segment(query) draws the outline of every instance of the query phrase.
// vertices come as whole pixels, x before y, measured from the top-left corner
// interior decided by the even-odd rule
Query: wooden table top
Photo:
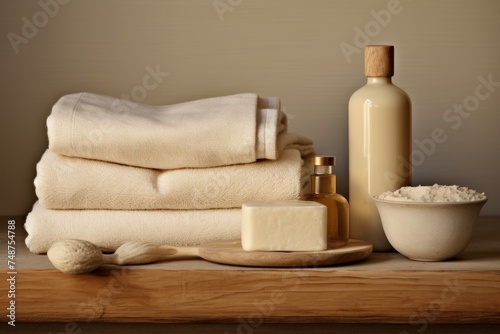
[[[16,322],[78,322],[83,323],[104,322],[213,323],[237,323],[250,326],[256,322],[267,323],[369,323],[375,322],[409,324],[414,332],[427,323],[500,323],[500,217],[479,219],[475,236],[470,246],[457,258],[443,262],[418,262],[409,260],[397,253],[374,253],[362,262],[329,267],[309,268],[259,268],[222,265],[192,258],[185,258],[148,265],[119,267],[108,266],[86,275],[66,275],[54,269],[45,255],[36,255],[29,252],[24,245],[25,232],[22,228],[24,220],[16,218],[16,251],[14,276],[16,281]],[[7,229],[2,227],[0,255],[7,262]],[[8,307],[8,286],[2,285],[0,291],[2,298],[1,307]],[[2,280],[12,274],[6,265],[1,265]],[[7,217],[1,220],[2,226],[7,226]]]

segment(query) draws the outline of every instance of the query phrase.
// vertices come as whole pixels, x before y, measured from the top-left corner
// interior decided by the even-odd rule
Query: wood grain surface
[[[256,268],[221,265],[187,257],[151,265],[118,267],[108,266],[86,275],[65,275],[52,268],[45,255],[33,255],[22,246],[23,235],[18,235],[16,302],[18,322],[78,322],[82,323],[105,322],[220,323],[310,323],[404,323],[414,332],[428,324],[453,323],[500,323],[500,218],[481,218],[474,241],[464,253],[451,261],[431,263],[411,261],[396,253],[373,253],[365,261],[331,267],[303,268]],[[5,306],[6,287],[2,285],[0,292],[2,299],[1,307]],[[1,273],[2,280],[7,274],[4,267]],[[2,249],[2,258],[6,258],[5,249]]]

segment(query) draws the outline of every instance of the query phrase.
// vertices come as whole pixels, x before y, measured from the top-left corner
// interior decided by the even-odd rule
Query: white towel
[[[89,93],[79,93],[63,96],[53,107],[52,112],[47,121],[49,144],[49,149],[56,153],[64,155],[113,162],[127,165],[159,169],[173,169],[189,167],[209,167],[254,162],[259,159],[277,159],[279,153],[277,149],[278,135],[286,131],[286,117],[279,109],[279,98],[260,98],[255,94],[240,94],[192,101],[173,105],[153,106],[136,103],[126,100]]]
[[[243,203],[253,201],[269,201],[294,199],[306,191],[311,170],[310,159],[302,160],[301,153],[295,149],[288,149],[283,151],[279,160],[265,160],[254,163],[208,168],[165,170],[157,170],[141,168],[93,160],[61,156],[47,150],[38,164],[35,184],[37,197],[44,207],[54,209],[112,209],[135,210],[158,209],[188,209],[239,208]],[[304,145],[308,152],[313,149],[310,145]]]
[[[61,240],[73,238],[87,240],[95,244],[105,251],[113,251],[127,241],[136,241],[177,246],[184,246],[195,245],[218,240],[240,239],[241,209],[200,210],[151,210],[147,211],[105,210],[52,210],[44,208],[40,203],[36,202],[31,213],[27,217],[25,227],[28,233],[26,244],[29,250],[34,253],[46,253],[54,243]]]

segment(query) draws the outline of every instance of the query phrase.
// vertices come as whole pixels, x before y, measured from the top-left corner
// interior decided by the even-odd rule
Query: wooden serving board
[[[314,251],[294,252],[248,251],[243,250],[239,240],[222,241],[204,244],[198,247],[199,256],[208,261],[224,264],[244,266],[265,267],[313,267],[335,265],[346,263],[359,261],[369,256],[372,252],[372,244],[361,240],[350,239],[347,245],[342,247],[323,251]]]

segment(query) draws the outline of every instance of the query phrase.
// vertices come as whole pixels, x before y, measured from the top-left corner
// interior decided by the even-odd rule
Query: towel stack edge
[[[280,110],[279,98],[263,98],[250,93],[193,101],[167,106],[151,106],[90,93],[64,95],[55,105],[47,121],[49,146],[37,166],[37,173],[34,183],[38,199],[26,220],[27,246],[33,253],[45,253],[53,243],[63,239],[78,238],[93,242],[104,250],[112,251],[127,241],[138,241],[185,246],[225,239],[236,239],[240,238],[241,206],[244,202],[295,199],[306,189],[311,169],[307,157],[314,153],[312,141],[305,137],[287,132],[286,116]]]

